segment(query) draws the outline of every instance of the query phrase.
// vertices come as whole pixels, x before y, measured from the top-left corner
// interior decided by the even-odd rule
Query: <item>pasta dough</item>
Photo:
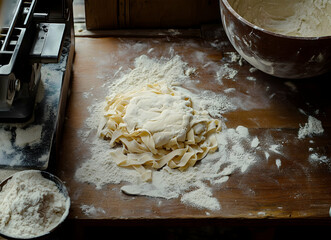
[[[182,171],[192,166],[199,160],[206,156],[210,152],[216,151],[218,147],[216,133],[220,132],[221,128],[219,120],[211,118],[207,112],[194,109],[194,105],[191,99],[174,90],[169,88],[164,84],[148,85],[142,89],[118,95],[107,99],[106,105],[103,118],[98,130],[98,135],[102,138],[110,141],[110,147],[115,148],[111,153],[112,157],[119,167],[132,167],[141,173],[143,180],[148,181],[152,179],[152,169],[159,169],[166,165],[172,168],[177,168]]]

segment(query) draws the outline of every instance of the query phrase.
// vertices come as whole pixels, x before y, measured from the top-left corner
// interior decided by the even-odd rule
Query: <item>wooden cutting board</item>
[[[231,61],[230,56],[234,50],[225,37],[224,32],[219,32],[219,39],[182,39],[174,37],[158,38],[114,38],[110,37],[94,38],[76,38],[76,52],[71,90],[64,127],[60,157],[56,162],[56,174],[67,183],[72,202],[69,218],[81,220],[103,220],[110,224],[115,223],[143,222],[162,220],[178,221],[192,220],[223,221],[271,219],[275,220],[286,220],[330,222],[331,192],[331,105],[329,89],[327,85],[331,75],[329,74],[312,79],[296,80],[277,79],[255,70],[248,63],[237,59]],[[278,154],[271,154],[268,160],[258,161],[245,172],[232,174],[227,182],[213,189],[213,193],[222,206],[220,211],[211,211],[195,208],[181,204],[179,199],[168,200],[141,196],[134,197],[123,194],[120,190],[121,184],[110,184],[98,190],[91,184],[78,182],[74,176],[77,169],[89,156],[89,143],[81,138],[80,131],[85,127],[84,123],[90,114],[88,108],[92,103],[105,97],[102,87],[105,81],[111,81],[119,70],[124,71],[133,66],[134,58],[147,53],[151,48],[153,57],[167,56],[170,48],[179,55],[190,65],[197,69],[201,89],[207,89],[224,93],[225,89],[234,88],[231,96],[245,102],[248,107],[223,114],[228,128],[235,128],[240,125],[249,128],[250,134],[257,136],[261,140],[271,137],[274,142],[282,146],[282,152]],[[209,71],[199,59],[199,53],[204,53],[205,61],[212,61],[219,64],[225,64],[238,71],[234,78],[224,77],[220,85],[215,80],[215,72]],[[298,129],[307,122],[308,115],[316,116],[323,124],[324,134],[298,141]],[[81,210],[82,205],[93,206],[102,210],[98,214],[88,215]],[[326,162],[312,162],[308,160],[312,150],[319,155],[326,156]],[[277,159],[281,160],[281,165],[277,165]]]

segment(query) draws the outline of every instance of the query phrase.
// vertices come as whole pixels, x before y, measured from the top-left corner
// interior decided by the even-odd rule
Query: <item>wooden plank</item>
[[[130,1],[128,0],[118,0],[118,7],[119,5],[118,12],[118,25],[121,29],[130,27]]]
[[[110,29],[117,28],[118,26],[118,1],[116,0],[85,0],[85,15],[86,25],[87,29]]]
[[[136,29],[132,30],[128,29],[124,29],[102,30],[87,30],[85,24],[86,23],[75,23],[75,37],[87,37],[91,38],[104,37],[143,37],[164,38],[168,37],[179,38],[201,38],[201,31],[199,28],[195,29],[191,28],[192,29]]]
[[[198,27],[202,24],[220,23],[220,13],[218,0],[166,0],[108,0],[87,0],[85,3],[86,19],[87,29],[90,30],[112,29],[135,28],[187,28]]]
[[[146,0],[142,2],[141,0],[130,0],[130,26],[133,28],[149,27],[147,28],[179,28],[198,27],[204,23],[210,23],[219,22],[220,17],[218,1],[182,0],[170,0],[166,1],[160,0]]]
[[[331,170],[328,164],[312,164],[309,160],[309,147],[314,149],[319,153],[331,158],[331,108],[326,80],[330,75],[310,80],[300,80],[295,82],[295,91],[287,85],[287,81],[271,77],[258,71],[251,73],[249,64],[244,62],[241,67],[238,62],[229,63],[226,57],[228,53],[234,51],[230,44],[223,44],[221,49],[212,46],[226,39],[205,41],[197,39],[137,38],[76,38],[76,54],[71,94],[68,106],[61,151],[61,157],[57,162],[57,175],[67,183],[72,202],[70,218],[82,220],[100,220],[108,224],[117,223],[143,222],[150,220],[183,221],[188,220],[199,221],[210,220],[218,222],[261,220],[301,222],[301,221],[330,223],[329,210],[331,206]],[[93,184],[80,183],[74,176],[77,169],[90,156],[89,141],[81,138],[80,133],[89,114],[88,107],[104,97],[103,85],[105,81],[111,81],[121,66],[124,70],[130,68],[135,58],[152,49],[153,57],[161,57],[171,48],[187,62],[198,70],[201,89],[210,89],[221,92],[229,88],[235,88],[234,97],[253,100],[252,108],[238,110],[224,114],[227,126],[231,128],[241,125],[248,127],[251,134],[258,137],[263,145],[267,139],[272,138],[275,143],[280,144],[285,151],[281,154],[272,154],[266,161],[262,150],[259,154],[260,161],[252,166],[247,173],[233,173],[225,184],[213,187],[213,193],[222,205],[221,211],[208,211],[185,206],[177,199],[166,200],[147,197],[134,197],[123,194],[120,190],[121,184],[109,184],[98,191]],[[326,133],[311,142],[307,139],[299,141],[297,137],[299,126],[305,123],[309,114],[313,114],[317,108]],[[198,53],[203,53],[206,61],[213,61],[230,65],[238,71],[236,80],[223,78],[223,85],[215,84],[215,74],[208,72],[204,64],[196,58]],[[85,215],[81,209],[82,205],[98,207],[106,211],[97,215]],[[277,168],[276,161],[281,158],[281,166]],[[255,81],[247,80],[247,76],[256,77]],[[305,111],[307,115],[303,114],[298,109]],[[143,47],[138,49],[136,44]]]

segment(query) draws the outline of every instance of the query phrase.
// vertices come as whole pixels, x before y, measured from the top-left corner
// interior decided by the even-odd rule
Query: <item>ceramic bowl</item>
[[[24,171],[20,171],[20,173],[24,173],[33,172],[40,173],[44,178],[49,180],[55,183],[60,192],[63,194],[66,200],[66,210],[62,216],[60,220],[53,228],[48,230],[47,232],[43,232],[36,236],[30,237],[25,237],[11,236],[0,231],[0,236],[2,236],[8,239],[48,239],[50,233],[54,232],[64,221],[67,217],[69,213],[70,205],[70,198],[67,190],[63,182],[57,177],[49,172],[37,170],[22,170]],[[1,192],[3,188],[7,183],[15,174],[7,178],[0,183],[0,190]]]
[[[321,37],[297,37],[278,34],[259,27],[249,22],[240,16],[231,6],[227,0],[220,0],[220,8],[223,27],[231,43],[238,53],[248,62],[256,68],[266,73],[280,78],[299,79],[317,76],[327,72],[331,69],[331,36]]]

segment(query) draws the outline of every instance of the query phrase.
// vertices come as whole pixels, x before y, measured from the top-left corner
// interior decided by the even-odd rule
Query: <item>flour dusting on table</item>
[[[300,126],[300,128],[298,132],[298,138],[301,139],[305,138],[306,137],[313,137],[311,136],[322,134],[324,131],[321,121],[312,116],[308,116],[308,121],[304,126]]]
[[[91,144],[91,156],[77,170],[75,176],[78,181],[92,183],[99,189],[110,183],[115,184],[124,183],[121,189],[124,193],[132,195],[142,195],[167,199],[178,198],[184,204],[201,209],[207,209],[215,211],[221,210],[221,205],[212,190],[212,186],[225,184],[234,173],[244,173],[256,162],[263,153],[259,139],[255,136],[251,136],[248,129],[242,125],[234,129],[227,127],[222,120],[222,130],[217,136],[218,150],[208,155],[192,167],[182,171],[165,166],[157,171],[153,171],[151,182],[144,182],[135,170],[118,167],[110,155],[111,150],[108,142],[86,133],[80,132],[81,137],[88,137]],[[190,97],[195,107],[208,111],[211,116],[223,119],[222,114],[227,112],[236,110],[238,106],[235,101],[224,94],[206,90],[198,89],[194,84],[199,81],[195,79],[196,69],[189,66],[177,54],[170,58],[163,58],[157,59],[142,55],[134,60],[134,68],[126,71],[116,80],[104,85],[108,92],[107,95],[111,98],[118,94],[142,88],[148,84],[154,84],[162,81],[166,83],[169,88],[174,89]],[[85,122],[89,130],[95,134],[105,106],[105,102],[100,100],[88,108],[91,115]]]
[[[80,206],[81,209],[85,215],[90,216],[96,216],[100,214],[105,214],[105,210],[101,208],[98,208],[93,205],[86,205],[84,204]]]

